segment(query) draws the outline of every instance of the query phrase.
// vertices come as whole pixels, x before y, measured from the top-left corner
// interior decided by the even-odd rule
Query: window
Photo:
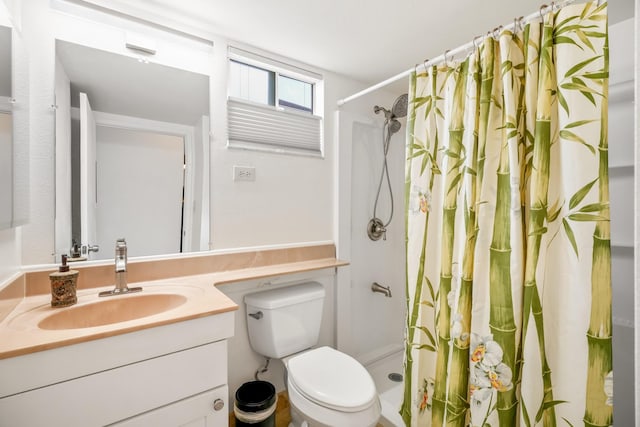
[[[313,114],[313,84],[282,75],[278,75],[278,101],[280,106],[282,106],[308,112]]]
[[[229,47],[228,113],[229,147],[318,156],[322,156],[322,118],[316,112],[320,107],[322,80],[320,75],[248,52]]]
[[[233,97],[267,105],[275,105],[275,73],[267,70],[232,60],[230,62],[229,85],[229,95]]]

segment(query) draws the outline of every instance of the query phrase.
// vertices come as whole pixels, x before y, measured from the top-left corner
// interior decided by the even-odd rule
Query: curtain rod
[[[472,41],[447,52],[433,59],[424,61],[424,64],[419,64],[407,70],[376,84],[345,98],[338,100],[337,104],[339,107],[355,99],[386,86],[408,76],[420,66],[426,68],[433,65],[439,64],[450,58],[474,47],[474,45],[483,41],[489,36],[493,36],[496,30],[506,30],[513,29],[516,25],[542,18],[542,16],[566,6],[578,0],[565,0],[557,3],[552,1],[551,6],[546,5],[542,5],[539,11],[532,13],[528,16],[514,19],[514,22],[497,28],[483,36],[477,37]]]

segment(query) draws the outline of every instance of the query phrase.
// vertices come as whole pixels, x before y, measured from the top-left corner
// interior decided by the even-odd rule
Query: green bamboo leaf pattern
[[[429,221],[431,210],[427,210],[424,214],[423,224],[424,230],[421,240],[421,248],[415,285],[411,283],[409,279],[410,268],[408,256],[407,259],[406,277],[407,307],[407,340],[405,352],[405,378],[403,403],[400,412],[405,424],[410,425],[412,417],[412,400],[414,384],[411,380],[414,367],[413,362],[413,355],[415,327],[420,317],[423,283],[427,283],[432,299],[435,300],[433,286],[424,273],[429,225]],[[438,80],[438,67],[433,67],[419,79],[414,75],[411,80],[409,93],[416,94],[418,83],[427,87],[433,104],[444,101],[438,95],[436,88]],[[408,160],[405,173],[405,222],[407,230],[409,229],[409,207],[411,198],[412,174],[412,161]],[[439,147],[438,129],[436,125],[434,134],[427,134],[425,147],[435,166]],[[428,192],[432,191],[436,175],[434,172],[428,179]],[[407,132],[414,135],[416,125],[415,121],[407,124]],[[432,113],[425,122],[438,121]],[[420,175],[424,174],[425,170],[421,170]],[[436,107],[434,115],[438,116]],[[414,110],[413,116],[418,117]],[[409,152],[407,158],[413,153]],[[409,241],[409,235],[407,241],[407,248]]]
[[[612,375],[612,333],[611,303],[612,299],[611,280],[611,258],[609,210],[608,143],[608,80],[606,76],[602,81],[603,93],[601,109],[600,140],[598,148],[599,158],[598,185],[598,202],[602,207],[593,235],[593,248],[591,278],[591,306],[589,326],[587,333],[588,349],[588,363],[586,393],[586,404],[584,416],[585,426],[608,426],[613,424],[613,409],[611,396],[607,396],[605,386],[607,376]],[[601,72],[608,75],[609,57],[608,38],[604,38],[604,63]],[[600,10],[606,10],[601,5],[589,18],[593,20],[603,21],[606,29],[606,14],[596,14]]]
[[[588,59],[577,64],[573,67],[568,70],[565,74],[565,79],[574,76],[577,72],[581,70],[588,65],[597,60],[600,59],[600,56],[595,56],[593,57]]]
[[[609,203],[605,202],[601,202],[597,203],[594,203],[586,205],[580,208],[578,211],[579,212],[585,213],[590,212],[599,212],[604,211],[604,210],[609,208]]]
[[[576,255],[577,258],[579,255],[577,244],[573,230],[567,220],[563,218],[562,222],[566,235],[569,240]]]
[[[413,356],[412,352],[413,340],[413,335],[412,331],[415,326],[414,313],[418,316],[415,301],[422,294],[411,287],[409,276],[411,266],[407,258],[405,269],[405,290],[407,297],[407,339],[405,346],[404,369],[405,369],[404,394],[403,401],[400,413],[406,425],[411,425],[411,400],[413,381]],[[405,169],[405,202],[404,211],[405,231],[407,235],[405,242],[405,252],[409,255],[409,210],[411,197],[412,173],[412,161],[416,149],[422,150],[423,144],[418,145],[412,142],[415,138],[416,104],[414,100],[418,97],[416,96],[417,76],[415,72],[410,77],[409,92],[407,134],[407,138],[409,142],[407,145],[407,159]],[[415,300],[412,307],[411,303],[411,299]]]
[[[435,352],[437,351],[435,347],[431,345],[425,344],[423,344],[416,347],[419,350],[426,350],[431,352]]]
[[[607,127],[608,67],[607,6],[591,2],[564,7],[546,16],[543,23],[533,22],[482,41],[469,57],[411,75],[406,154],[405,221],[407,232],[407,315],[404,398],[400,413],[407,426],[475,426],[490,427],[578,425],[589,427],[612,425],[612,404],[610,220]],[[576,292],[590,294],[583,298],[558,300]],[[572,389],[579,375],[586,390]],[[560,324],[563,336],[555,336]],[[590,290],[584,279],[591,276]]]
[[[427,337],[435,348],[436,342],[432,334],[429,330],[429,329],[425,327],[420,326],[416,328],[422,331]]]
[[[569,114],[569,109],[568,104],[561,91],[558,91],[557,96],[558,94],[558,100],[560,104],[563,108],[565,110],[566,114]]]
[[[565,127],[565,129],[567,129],[582,126],[586,124],[592,123],[596,121],[597,120],[580,120],[575,122],[567,124]]]
[[[541,54],[539,69],[539,76],[534,148],[531,180],[532,184],[530,202],[527,248],[524,285],[523,328],[523,336],[527,334],[530,318],[533,318],[538,340],[538,351],[541,359],[543,387],[546,392],[541,407],[546,402],[553,401],[553,389],[551,371],[546,354],[546,345],[543,315],[538,285],[537,272],[540,249],[543,235],[537,231],[545,229],[544,224],[547,217],[547,203],[549,184],[552,107],[553,103],[551,91],[553,87],[555,75],[551,52],[552,47],[553,15],[548,15],[542,30],[542,45],[547,54]],[[556,425],[555,410],[553,406],[543,410],[543,425],[552,427]]]
[[[597,178],[584,186],[577,191],[571,198],[569,204],[569,209],[572,210],[577,206],[578,206],[591,190],[597,181]]]
[[[580,143],[581,144],[590,151],[594,154],[595,154],[595,149],[582,138],[576,134],[572,132],[565,129],[565,130],[560,131],[560,137],[566,140]]]
[[[512,202],[510,153],[518,148],[517,133],[503,131],[498,166],[496,173],[496,193],[494,218],[489,257],[490,270],[489,275],[490,303],[489,324],[494,340],[504,352],[500,364],[502,373],[511,373],[502,377],[512,377],[516,369],[516,349],[517,343],[515,317],[513,305],[511,259],[512,253],[511,232]],[[498,388],[496,407],[500,426],[516,425],[516,420],[518,399],[512,382],[502,381]],[[502,88],[505,92],[511,89],[520,95],[516,98],[506,96],[502,111],[503,122],[523,110],[524,94],[518,90],[522,82],[515,75],[503,74]],[[515,54],[506,43],[502,44],[502,55],[509,57]]]
[[[463,427],[467,420],[469,384],[469,359],[472,295],[473,281],[473,269],[476,240],[479,225],[477,220],[476,209],[479,196],[477,190],[478,183],[482,181],[482,176],[475,171],[478,167],[479,140],[477,132],[473,132],[471,140],[471,155],[464,169],[468,177],[468,185],[464,194],[465,240],[465,246],[462,264],[462,274],[457,304],[452,303],[452,308],[455,312],[452,324],[452,343],[450,369],[447,393],[447,425]],[[473,129],[478,129],[480,116],[480,110],[477,105],[481,96],[481,88],[480,59],[478,55],[471,57],[471,67],[467,92],[475,94],[471,102],[470,109],[474,109],[473,122]]]
[[[450,334],[451,312],[447,297],[451,291],[451,286],[453,271],[453,256],[455,233],[455,220],[457,208],[458,188],[461,172],[456,163],[448,167],[445,179],[445,186],[446,192],[442,209],[443,222],[442,226],[440,280],[439,287],[440,296],[439,301],[439,321],[437,326],[438,342],[436,369],[437,374],[433,397],[433,408],[432,421],[434,425],[442,425],[446,419],[447,403],[447,378],[450,355]],[[464,130],[464,115],[465,109],[467,76],[469,63],[469,58],[455,69],[454,77],[455,85],[451,103],[452,112],[449,127],[449,145],[446,151],[450,158],[459,158],[463,153],[462,142]]]
[[[556,202],[548,209],[548,213],[547,222],[550,223],[554,222],[558,217],[561,211],[563,206],[562,206],[557,202]]]
[[[582,213],[574,213],[576,214],[572,214],[568,215],[568,218],[574,221],[585,222],[594,222],[609,221],[609,218],[607,216]]]

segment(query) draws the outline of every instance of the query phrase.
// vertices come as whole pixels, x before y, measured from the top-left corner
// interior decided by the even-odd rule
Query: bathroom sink
[[[97,302],[60,309],[41,320],[38,324],[39,329],[52,330],[74,329],[95,327],[137,319],[158,314],[179,307],[187,301],[187,297],[179,294],[170,294],[154,293],[123,297],[121,296],[111,297]]]

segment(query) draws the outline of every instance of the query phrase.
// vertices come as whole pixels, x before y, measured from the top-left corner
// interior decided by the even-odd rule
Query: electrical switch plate
[[[255,181],[255,167],[240,166],[234,165],[233,170],[233,181]]]

